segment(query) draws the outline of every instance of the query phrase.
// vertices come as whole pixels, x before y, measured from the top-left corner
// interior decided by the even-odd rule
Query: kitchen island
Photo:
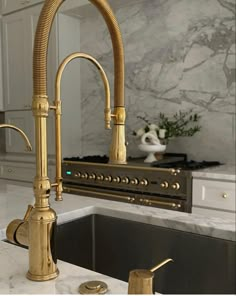
[[[195,234],[203,236],[232,241],[236,241],[235,230],[235,221],[217,218],[206,218],[201,216],[184,213],[117,202],[68,194],[63,195],[64,200],[61,202],[55,202],[52,193],[51,202],[52,208],[57,212],[58,218],[58,224],[60,224],[86,216],[96,214],[135,221]],[[0,242],[0,293],[9,294],[47,294],[78,293],[78,287],[81,283],[91,279],[105,281],[110,288],[109,293],[114,294],[127,294],[127,283],[61,261],[57,262],[60,270],[60,275],[57,279],[48,282],[38,283],[28,281],[25,277],[28,267],[27,251],[21,248],[9,244],[5,242]],[[17,182],[9,182],[5,180],[0,180],[0,236],[1,240],[5,239],[5,229],[9,222],[16,218],[23,218],[28,204],[33,204],[34,200],[32,187],[28,184]]]

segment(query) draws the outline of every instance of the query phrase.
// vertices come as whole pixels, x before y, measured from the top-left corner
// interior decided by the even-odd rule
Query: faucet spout
[[[50,110],[51,109],[55,110],[55,132],[56,140],[55,138],[56,146],[55,144],[56,156],[56,174],[55,183],[51,186],[55,187],[56,193],[56,200],[61,202],[62,198],[62,190],[63,192],[62,184],[61,161],[62,161],[61,142],[61,78],[66,66],[73,60],[78,58],[82,58],[91,61],[98,69],[101,75],[104,84],[105,92],[105,107],[104,111],[105,123],[105,128],[110,129],[110,123],[112,115],[110,105],[110,88],[108,80],[105,72],[99,62],[91,56],[87,54],[79,52],[71,54],[65,58],[62,62],[59,67],[56,75],[55,86],[55,97],[54,106],[50,106]]]
[[[13,125],[7,124],[0,124],[0,128],[10,128],[18,132],[23,138],[25,142],[26,146],[26,151],[32,151],[32,147],[30,142],[28,138],[24,132],[19,128]]]

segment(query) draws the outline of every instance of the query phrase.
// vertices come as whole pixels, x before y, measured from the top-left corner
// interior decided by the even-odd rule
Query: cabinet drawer
[[[34,178],[36,174],[35,164],[27,163],[29,164],[21,163],[16,163],[18,164],[12,163],[3,163],[1,166],[0,178],[5,179],[7,179],[19,181],[33,182]],[[54,165],[50,165],[49,167],[48,165],[48,176],[51,182],[54,182],[55,174],[55,167]]]
[[[193,179],[193,206],[199,206],[211,208],[221,210],[235,211],[235,182],[227,182],[207,180],[203,180]]]
[[[26,8],[26,7],[34,5],[45,1],[43,0],[2,0],[2,14],[6,14],[22,9]]]
[[[32,182],[35,175],[35,168],[31,165],[32,166],[20,165],[13,165],[9,164],[7,165],[3,165],[2,167],[1,178],[6,179],[15,180]]]

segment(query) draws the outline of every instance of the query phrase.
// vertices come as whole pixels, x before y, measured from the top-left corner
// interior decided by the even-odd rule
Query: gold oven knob
[[[140,181],[140,185],[144,186],[148,186],[148,180],[147,179],[143,179]]]
[[[74,176],[80,178],[81,177],[81,173],[80,172],[76,172]]]
[[[120,183],[121,182],[121,178],[117,176],[118,177],[114,177],[112,181],[115,183]]]
[[[88,179],[88,174],[87,173],[83,173],[82,175],[81,173],[81,178],[84,179]]]
[[[91,180],[95,180],[96,176],[94,173],[93,173],[89,175],[89,179]]]
[[[104,179],[105,181],[110,182],[112,181],[112,177],[110,176],[106,176]]]
[[[103,181],[104,180],[104,176],[101,174],[97,176],[97,180],[99,181]]]
[[[130,183],[133,185],[138,185],[139,183],[138,179],[136,178],[132,178],[134,179],[131,179]]]
[[[174,190],[179,190],[180,188],[180,184],[177,182],[173,184],[172,187]]]
[[[165,181],[161,183],[161,187],[164,189],[167,189],[169,187],[169,183],[166,181]]]
[[[127,177],[123,177],[121,182],[124,184],[129,184],[129,178]]]

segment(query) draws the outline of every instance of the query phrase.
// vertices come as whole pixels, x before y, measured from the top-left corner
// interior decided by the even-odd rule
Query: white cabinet
[[[34,120],[31,109],[33,89],[32,72],[32,57],[35,32],[38,19],[42,6],[43,5],[39,4],[2,16],[3,25],[3,78],[4,105],[6,113],[5,123],[14,124],[23,130],[29,138],[34,149]],[[61,96],[63,101],[62,108],[62,137],[63,155],[69,156],[80,154],[81,121],[80,78],[80,69],[78,61],[70,64],[63,75],[61,90]],[[48,53],[48,92],[50,105],[54,100],[54,87],[56,72],[59,65],[66,56],[73,52],[79,51],[80,41],[80,34],[79,19],[59,13],[55,18],[50,35]],[[27,159],[27,154],[25,151],[24,141],[15,130],[6,129],[6,152],[9,154],[24,154]],[[55,139],[54,114],[51,110],[48,119],[48,155],[55,155]],[[20,165],[24,168],[24,163]]]
[[[2,22],[3,30],[2,28],[3,36],[3,54],[4,100],[5,110],[23,110],[31,108],[32,94],[32,58],[34,35],[39,15],[42,7],[40,4],[27,9],[4,16]]]
[[[225,181],[211,180],[197,179],[193,178],[193,206],[192,213],[202,214],[208,216],[219,217],[224,218],[235,219],[236,212],[235,182]]]
[[[5,113],[5,123],[14,125],[23,130],[29,139],[31,143],[33,148],[33,153],[34,151],[34,120],[31,111],[10,111]],[[12,129],[5,129],[6,135],[6,152],[15,153],[29,153],[31,152],[26,152],[26,148],[25,143],[21,135],[16,131]]]
[[[2,14],[5,14],[10,13],[17,10],[23,9],[29,6],[30,6],[43,2],[43,0],[3,0],[1,1],[2,9]]]

